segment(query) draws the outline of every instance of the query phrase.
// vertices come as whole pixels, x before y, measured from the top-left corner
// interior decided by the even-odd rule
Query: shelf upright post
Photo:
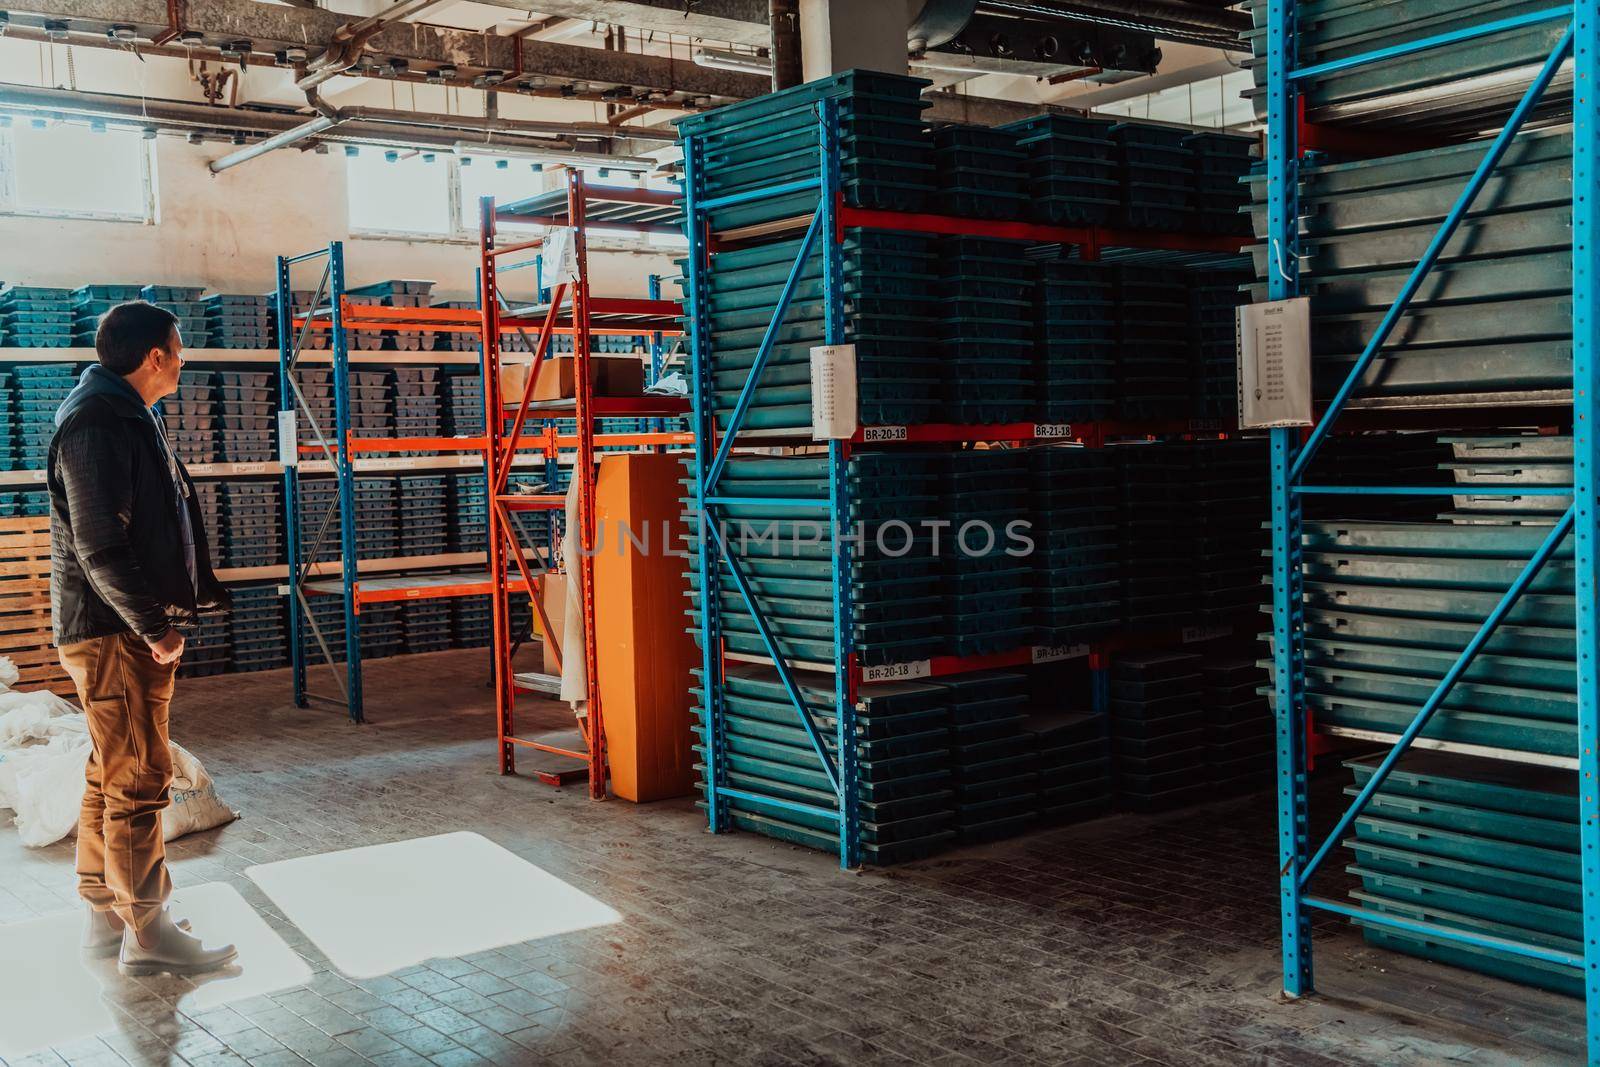
[[[721,791],[726,783],[723,731],[720,622],[719,615],[720,562],[717,543],[709,528],[712,523],[707,475],[717,447],[715,422],[711,403],[714,387],[705,338],[704,308],[709,297],[706,275],[708,270],[707,221],[698,207],[702,196],[701,146],[698,134],[684,138],[684,213],[688,251],[688,308],[694,320],[689,330],[694,472],[694,508],[696,524],[696,564],[699,580],[702,711],[704,778],[709,833],[718,833],[729,829],[727,802]]]
[[[1587,1063],[1600,1065],[1600,752],[1600,633],[1596,602],[1600,590],[1600,546],[1596,545],[1597,466],[1600,462],[1600,443],[1594,432],[1600,413],[1600,366],[1600,322],[1596,306],[1600,267],[1594,188],[1600,179],[1600,127],[1597,123],[1596,79],[1600,77],[1600,1],[1576,0],[1572,13],[1574,80],[1572,185],[1574,192],[1572,223],[1573,259],[1572,269],[1573,361],[1574,534],[1579,800]]]
[[[513,715],[515,696],[512,671],[505,528],[501,509],[494,500],[499,482],[505,418],[500,375],[502,345],[497,271],[495,202],[492,196],[480,197],[480,241],[479,306],[481,325],[481,362],[485,403],[485,485],[489,536],[487,560],[492,585],[490,650],[494,660],[493,677],[500,774],[515,774],[515,753]]]
[[[587,702],[590,795],[594,799],[604,799],[607,791],[606,745],[598,676],[594,562],[597,546],[596,481],[593,406],[593,382],[591,372],[590,296],[587,267],[585,178],[580,168],[568,169],[569,220],[571,224],[576,280],[572,287],[572,309],[576,431],[578,446],[574,476],[578,481],[578,567],[581,595]]]
[[[853,606],[851,600],[851,561],[854,530],[848,480],[849,442],[831,439],[828,444],[830,534],[834,547],[831,578],[833,603],[835,712],[839,818],[839,867],[852,870],[860,864],[856,738],[857,687],[853,667]],[[823,260],[825,345],[844,344],[842,233],[837,223],[841,183],[838,153],[838,124],[837,101],[825,99],[819,103],[818,128],[820,186],[818,212],[822,216],[819,238]]]
[[[346,285],[342,241],[332,241],[329,247],[332,371],[335,401],[337,484],[340,507],[341,567],[346,645],[346,692],[350,719],[356,723],[364,722],[359,610],[357,587],[359,579],[355,526],[356,522],[350,402],[348,341],[343,324]]]
[[[302,641],[303,619],[297,586],[301,566],[298,503],[298,464],[287,462],[283,464],[283,496],[288,584],[288,621],[294,705],[300,708],[308,708],[306,654]],[[279,255],[276,259],[276,323],[279,353],[279,434],[288,436],[288,440],[280,440],[280,457],[298,459],[298,435],[295,394],[290,380],[298,354],[298,335],[294,332],[289,260]],[[291,418],[283,419],[282,412],[290,412]]]
[[[649,372],[648,384],[652,386],[658,382],[663,373],[664,351],[664,338],[662,332],[654,331],[648,335]],[[647,278],[647,295],[651,301],[659,301],[661,297],[661,276],[651,273]],[[653,432],[666,432],[667,420],[660,418],[650,420],[649,430]]]
[[[1300,872],[1308,860],[1308,744],[1304,694],[1302,559],[1301,511],[1292,473],[1301,441],[1298,429],[1280,428],[1270,431],[1273,622],[1276,733],[1275,740],[1280,872],[1280,915],[1283,955],[1284,994],[1295,998],[1313,992],[1311,923],[1302,895]],[[1298,96],[1292,76],[1297,60],[1295,0],[1269,0],[1267,46],[1267,115],[1268,299],[1279,300],[1298,296]]]

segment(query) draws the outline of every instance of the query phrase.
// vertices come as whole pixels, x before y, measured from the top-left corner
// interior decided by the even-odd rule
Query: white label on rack
[[[1047,423],[1045,424],[1035,424],[1033,428],[1033,436],[1040,439],[1069,438],[1073,436],[1073,428],[1071,423],[1062,424]]]
[[[1031,662],[1035,664],[1060,661],[1086,656],[1089,651],[1088,644],[1080,644],[1041,646],[1031,646]]]
[[[920,660],[866,667],[862,668],[862,681],[867,683],[876,682],[909,680],[929,677],[931,673],[931,661],[925,659]]]
[[[810,350],[811,384],[813,417],[812,435],[814,440],[847,440],[854,436],[858,427],[856,364],[856,350],[854,344],[814,346]]]
[[[282,410],[278,412],[279,461],[285,468],[298,466],[297,411],[291,408]]]
[[[1309,298],[1300,297],[1240,306],[1236,313],[1238,419],[1241,428],[1305,427],[1313,424]],[[1269,269],[1284,270],[1281,263],[1269,264]]]
[[[477,467],[482,465],[483,461],[483,457],[469,453],[458,455],[456,461],[457,465],[463,467]]]
[[[259,461],[257,462],[239,462],[231,465],[230,472],[237,475],[259,474],[268,473],[271,467],[267,462]]]
[[[367,470],[386,470],[409,469],[417,466],[416,460],[411,457],[373,457],[358,461],[357,465],[358,469]]]
[[[32,481],[41,483],[47,481],[47,470],[40,469],[28,472]]]
[[[892,442],[899,442],[908,440],[908,435],[906,426],[885,425],[881,426],[869,426],[862,429],[862,440],[867,443]]]
[[[1184,643],[1195,643],[1229,636],[1233,632],[1231,627],[1223,626],[1191,626],[1182,628],[1180,640]]]

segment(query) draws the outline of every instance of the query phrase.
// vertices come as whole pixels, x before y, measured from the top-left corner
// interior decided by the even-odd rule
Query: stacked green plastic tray
[[[1202,658],[1196,654],[1159,650],[1114,657],[1111,668],[1111,699],[1110,720],[1118,801],[1121,806],[1136,811],[1160,811],[1192,803],[1209,793],[1206,715],[1202,705],[1203,689]]]
[[[1054,423],[1106,419],[1113,414],[1117,394],[1115,368],[1118,351],[1118,307],[1115,269],[1099,263],[1067,260],[1038,262],[1035,306],[1037,329],[1035,350],[1038,358],[1042,403],[1041,416]]]
[[[861,661],[869,665],[929,657],[941,650],[942,601],[930,531],[921,521],[937,514],[943,457],[924,454],[861,453],[850,460],[849,487],[856,522],[862,524],[861,541],[851,546],[852,638]],[[726,551],[739,562],[785,659],[831,665],[835,649],[832,568],[837,547],[827,512],[769,505],[723,505],[716,509],[725,522]],[[742,457],[729,460],[716,492],[725,496],[827,500],[828,491],[826,456]],[[767,652],[748,608],[724,565],[717,575],[722,636],[729,652],[765,656]],[[690,614],[697,639],[700,631],[699,573],[692,558],[687,567],[691,586]],[[686,476],[684,506],[690,508],[693,480]]]
[[[1191,273],[1188,280],[1190,341],[1192,365],[1192,411],[1201,418],[1227,419],[1236,416],[1238,407],[1236,316],[1238,306],[1249,301],[1246,288],[1251,280],[1247,261],[1240,257],[1238,271],[1224,266]]]
[[[1207,661],[1203,667],[1203,704],[1207,761],[1213,786],[1221,793],[1246,792],[1270,782],[1275,765],[1273,751],[1274,721],[1269,703],[1260,690],[1265,672],[1253,661],[1244,658]]]
[[[1011,672],[982,672],[943,680],[947,692],[951,758],[958,836],[963,843],[976,843],[1013,835],[1038,819],[1038,758],[1035,738],[1027,729],[1028,675]]]
[[[1184,625],[1197,607],[1197,579],[1192,563],[1194,543],[1190,528],[1193,507],[1192,464],[1186,449],[1165,444],[1133,444],[1116,446],[1110,450],[1119,466],[1121,491],[1121,552],[1125,623],[1145,628]]]
[[[1299,87],[1306,103],[1306,117],[1321,124],[1359,124],[1470,133],[1500,124],[1559,40],[1568,20],[1560,18],[1461,41],[1410,55],[1304,79]],[[1550,8],[1541,0],[1322,0],[1298,5],[1298,66],[1309,67]],[[1250,0],[1253,28],[1244,35],[1254,52],[1252,97],[1258,118],[1264,119],[1268,0]],[[1542,110],[1559,111],[1564,93],[1555,93]],[[1570,90],[1568,74],[1557,85]]]
[[[1016,134],[1007,130],[964,124],[948,124],[933,128],[934,158],[938,186],[935,204],[942,213],[976,218],[1019,219],[1027,217],[1029,208],[1027,178],[1024,169],[1026,154],[1019,146]]]
[[[1183,228],[1196,219],[1194,157],[1186,131],[1149,124],[1122,122],[1111,127],[1110,136],[1116,148],[1119,184],[1122,199],[1120,220],[1126,226],[1170,230]]]
[[[1120,412],[1123,417],[1140,421],[1188,417],[1194,407],[1193,360],[1191,353],[1190,274],[1181,270],[1139,265],[1117,266],[1118,309],[1116,377]]]
[[[1189,486],[1191,505],[1185,531],[1190,541],[1192,582],[1197,595],[1191,623],[1218,624],[1254,610],[1268,598],[1261,582],[1260,552],[1270,543],[1261,526],[1268,516],[1260,475],[1268,466],[1268,450],[1264,440],[1246,439],[1199,441],[1175,450],[1178,457],[1187,460],[1191,467]]]
[[[1361,880],[1351,897],[1362,908],[1478,934],[1582,954],[1581,881],[1575,775],[1570,771],[1437,752],[1411,751],[1386,779],[1344,843],[1355,857],[1347,870]],[[1577,969],[1419,933],[1390,929],[1357,920],[1369,942],[1410,954],[1581,997],[1581,974]],[[1348,761],[1355,783],[1345,791],[1351,797],[1371,779],[1380,756]]]
[[[1546,525],[1313,520],[1304,525],[1305,640],[1307,700],[1319,724],[1388,733],[1403,731],[1548,533]],[[1426,726],[1422,737],[1509,750],[1566,756],[1577,750],[1572,552],[1569,538],[1547,563]]]
[[[1025,256],[1025,243],[972,237],[947,237],[938,242],[940,351],[945,387],[942,421],[983,424],[1025,421],[1035,410],[1039,399],[1034,357],[1034,267]]]
[[[1399,403],[1459,406],[1491,393],[1498,403],[1568,397],[1571,377],[1571,127],[1523,132],[1515,140],[1361,382],[1354,404]],[[1320,398],[1330,397],[1343,381],[1487,149],[1488,140],[1359,162],[1301,167],[1301,288],[1312,299],[1315,390]],[[1263,300],[1272,254],[1264,242],[1252,248],[1257,279],[1252,299]],[[1265,237],[1264,178],[1253,180],[1255,232]]]
[[[1023,731],[1031,736],[1037,767],[1037,804],[1040,820],[1051,823],[1069,823],[1091,818],[1105,812],[1112,802],[1113,778],[1107,715],[1100,713],[1068,712],[1031,713],[1022,725]]]
[[[1109,131],[1113,125],[1110,121],[1078,116],[1047,114],[999,127],[1018,136],[1018,144],[1028,155],[1029,197],[1036,221],[1066,225],[1109,224],[1120,205],[1118,170]]]
[[[1201,229],[1221,233],[1240,233],[1244,224],[1242,215],[1249,207],[1249,191],[1243,180],[1249,171],[1257,139],[1253,136],[1219,133],[1193,133],[1182,142],[1193,152],[1193,205]]]
[[[1034,617],[1039,642],[1046,644],[1070,644],[1098,638],[1119,626],[1122,613],[1117,467],[1107,450],[1065,446],[1035,448],[1029,452],[1030,497],[1035,581]]]
[[[1513,435],[1465,435],[1440,438],[1451,450],[1451,458],[1440,465],[1461,488],[1461,494],[1452,498],[1452,508],[1438,517],[1455,522],[1498,524],[1515,523],[1551,525],[1573,503],[1570,495],[1507,495],[1490,493],[1483,490],[1523,485],[1545,488],[1573,485],[1572,438],[1564,436]]]
[[[862,858],[866,863],[887,864],[925,856],[947,845],[954,837],[954,795],[950,766],[947,691],[938,685],[894,681],[860,688],[854,749],[858,764],[858,817]],[[752,665],[733,665],[727,669],[722,690],[725,785],[741,791],[838,812],[838,800],[799,714],[774,669]],[[837,850],[839,833],[835,819],[729,797],[729,813],[735,827],[823,850]],[[796,680],[831,759],[837,764],[837,729],[833,677],[798,671]],[[700,703],[695,750],[704,761],[704,689],[699,685],[692,691]],[[705,762],[696,766],[704,781]]]
[[[813,178],[819,174],[820,146],[818,106],[825,98],[837,102],[842,190],[847,201],[855,206],[902,210],[925,210],[935,186],[931,138],[920,113],[927,105],[919,98],[927,80],[867,71],[849,71],[675,121],[682,137],[696,137],[700,146],[701,195],[708,200]],[[722,208],[709,213],[711,228],[717,232],[808,215],[814,210],[819,195],[813,189]]]
[[[933,352],[938,336],[937,269],[933,241],[919,235],[882,231],[850,230],[842,246],[845,342],[856,346],[860,418],[870,424],[903,424],[933,421],[940,407],[943,375]],[[802,242],[798,237],[713,255],[705,283],[706,305],[698,316],[706,331],[702,347],[710,361],[714,395],[711,407],[719,425],[726,425],[744,387]],[[753,395],[744,428],[754,430],[793,429],[812,425],[810,349],[825,342],[824,245],[817,243],[803,267]]]
[[[1038,584],[1037,561],[1013,524],[1026,522],[1029,512],[1029,459],[1027,453],[1009,448],[950,452],[946,457],[944,490],[938,515],[951,523],[939,551],[944,608],[943,627],[945,649],[955,655],[968,656],[1006,651],[1031,643],[1034,636],[1030,606]]]

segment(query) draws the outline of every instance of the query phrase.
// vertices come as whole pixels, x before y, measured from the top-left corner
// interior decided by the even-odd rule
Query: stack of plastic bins
[[[314,325],[309,329],[291,324],[292,336],[290,340],[291,349],[304,336],[303,349],[322,350],[329,348],[330,328],[325,324]],[[315,292],[311,290],[290,290],[291,318],[304,316],[312,310],[311,305]],[[264,294],[275,324],[278,304],[276,290]],[[325,292],[322,310],[326,316],[327,296]]]
[[[1025,525],[1031,521],[1029,454],[1018,450],[987,449],[949,453],[941,516],[950,522],[938,546],[943,574],[939,584],[943,592],[946,650],[958,657],[1007,651],[1031,643],[1034,636],[1032,604],[1035,581],[1034,560],[1027,550]]]
[[[444,426],[440,392],[439,368],[435,366],[397,367],[392,370],[392,401],[394,413],[394,434],[398,437],[437,437],[443,434]]]
[[[1206,232],[1225,233],[1243,233],[1246,223],[1242,216],[1249,206],[1249,191],[1243,180],[1250,168],[1252,153],[1257,142],[1256,137],[1219,133],[1198,133],[1186,137],[1182,144],[1193,152],[1193,205],[1195,212],[1194,224]]]
[[[1059,824],[1081,821],[1102,814],[1111,804],[1113,789],[1112,765],[1107,715],[1087,712],[1031,712],[1022,725],[1023,732],[1031,737],[1037,763],[1037,810],[1042,821]]]
[[[74,346],[93,348],[101,316],[118,304],[141,299],[141,286],[134,284],[94,284],[77,287],[72,293],[74,321]],[[196,340],[186,335],[184,341],[186,345],[195,344]]]
[[[1193,622],[1221,625],[1253,614],[1268,596],[1261,584],[1261,558],[1271,547],[1264,526],[1270,515],[1269,488],[1259,473],[1269,463],[1267,442],[1257,439],[1198,441],[1178,454],[1191,462],[1191,505],[1186,532],[1191,541],[1192,555],[1191,583],[1198,597]]]
[[[19,494],[21,499],[20,514],[26,516],[35,517],[48,515],[50,506],[49,495],[48,491],[30,491]]]
[[[820,161],[817,103],[828,97],[838,102],[841,185],[845,200],[854,206],[911,211],[926,210],[935,186],[931,139],[920,113],[927,105],[920,97],[927,80],[855,70],[675,121],[682,135],[696,135],[701,146],[701,178],[705,198],[711,199],[817,177]],[[796,218],[813,212],[817,197],[814,189],[722,208],[711,213],[710,224],[714,232]]]
[[[449,514],[446,475],[404,476],[398,478],[400,522],[400,555],[407,556],[443,554],[449,547]]]
[[[945,847],[954,837],[946,689],[925,683],[891,682],[860,687],[856,725],[856,746],[861,857],[866,864],[885,865],[923,857]],[[735,663],[726,670],[723,691],[726,785],[742,791],[838,811],[838,799],[783,684],[771,667]],[[838,829],[835,820],[732,797],[727,802],[734,827],[823,850],[838,850]],[[795,677],[831,760],[838,761],[833,677],[800,670]],[[695,719],[696,752],[704,757],[704,711]],[[704,691],[699,684],[692,692],[703,707]]]
[[[1018,135],[1013,131],[973,125],[951,124],[933,128],[934,156],[938,186],[935,205],[941,213],[970,217],[1001,219],[1022,219],[1028,216],[1028,185],[1025,167],[1027,155],[1018,145]]]
[[[195,498],[201,516],[210,557],[214,566],[225,566],[225,540],[226,528],[220,483],[214,480],[202,480],[195,483]]]
[[[44,470],[47,465],[49,445],[55,429],[54,416],[60,405],[76,384],[72,364],[24,364],[11,367],[14,384],[14,436],[16,469],[25,470]]]
[[[1106,450],[1059,446],[1032,449],[1025,453],[1029,461],[1032,554],[1017,561],[1032,568],[1031,583],[1037,642],[1045,644],[1070,644],[1096,639],[1121,625],[1120,535],[1117,523],[1119,493],[1117,468]]]
[[[1248,300],[1249,262],[1241,258],[1238,270],[1212,266],[1189,271],[1189,337],[1193,377],[1191,414],[1202,419],[1226,419],[1236,415],[1238,406],[1237,377],[1236,308]]]
[[[1042,222],[1065,225],[1101,225],[1109,223],[1119,207],[1118,168],[1109,134],[1111,121],[1049,113],[998,128],[1018,135],[1018,146],[1027,153],[1028,192],[1034,218]]]
[[[281,486],[274,480],[231,480],[223,483],[223,495],[227,519],[225,554],[226,564],[231,567],[253,567],[277,564],[282,558],[282,519]]]
[[[168,311],[178,318],[178,325],[185,345],[191,347],[204,347],[209,340],[209,328],[206,305],[202,301],[203,287],[193,287],[146,285],[141,290],[142,299]]]
[[[1470,403],[1476,393],[1512,394],[1511,399],[1565,398],[1571,390],[1571,127],[1565,126],[1519,133],[1485,188],[1493,209],[1467,216],[1357,387],[1353,404],[1411,396],[1446,405]],[[1301,291],[1311,298],[1314,387],[1319,400],[1334,395],[1485,152],[1488,142],[1481,140],[1417,153],[1349,163],[1300,167]],[[1251,299],[1264,301],[1270,256],[1252,245],[1256,281]],[[1258,236],[1266,230],[1265,181],[1252,178],[1253,218]],[[1483,47],[1498,47],[1499,34]]]
[[[309,616],[326,645],[334,663],[345,661],[347,646],[343,601],[339,595],[315,594],[307,597],[310,608]],[[302,628],[302,644],[310,663],[315,664],[327,662],[312,626],[308,621]]]
[[[1194,151],[1186,145],[1187,132],[1169,127],[1125,122],[1114,125],[1110,132],[1115,149],[1122,202],[1121,221],[1126,226],[1168,230],[1192,228],[1197,224],[1192,202],[1195,196],[1195,174]]]
[[[74,346],[74,327],[75,311],[72,291],[64,288],[14,286],[0,293],[0,336],[7,347],[65,348]]]
[[[941,351],[945,385],[944,421],[979,424],[1016,422],[1028,419],[1036,408],[1039,386],[1035,355],[1034,266],[1024,255],[1025,243],[969,237],[947,237],[938,243],[941,284],[938,291]]]
[[[268,349],[276,346],[275,318],[268,298],[264,295],[219,293],[206,296],[202,302],[206,310],[210,347],[221,349]]]
[[[1187,274],[1181,270],[1129,265],[1118,267],[1117,389],[1121,417],[1132,420],[1160,420],[1188,418],[1194,403],[1190,346],[1190,297]]]
[[[401,654],[405,652],[405,632],[401,615],[403,604],[394,602],[364,605],[359,621],[361,638],[361,652],[363,657],[378,658]]]
[[[350,432],[357,437],[373,438],[395,436],[394,403],[390,385],[390,371],[348,371],[349,390]]]
[[[1125,623],[1138,628],[1185,625],[1194,611],[1197,576],[1193,573],[1192,510],[1192,463],[1188,452],[1179,446],[1130,444],[1115,447],[1112,452],[1118,463],[1122,493],[1121,528],[1122,542],[1123,616]]]
[[[950,756],[954,787],[958,838],[965,844],[1011,836],[1037,819],[1038,765],[1035,737],[1027,731],[1028,676],[1016,673],[986,672],[942,679],[949,705]]]
[[[434,349],[443,351],[474,352],[480,348],[480,335],[474,330],[442,330],[435,332]],[[447,300],[435,301],[432,306],[436,308],[462,310],[478,310],[477,301]]]
[[[221,425],[221,456],[224,461],[254,463],[271,461],[276,458],[277,450],[275,410],[276,376],[272,371],[229,371],[216,371]]]
[[[348,327],[346,333],[348,349],[352,351],[372,351],[384,349],[389,344],[389,335],[395,331],[372,326]],[[358,316],[361,308],[384,305],[384,298],[377,295],[352,293],[346,292],[345,301],[351,317]]]
[[[10,427],[15,424],[16,410],[16,401],[13,386],[13,375],[8,371],[0,371],[0,419],[4,419],[3,426]],[[5,432],[0,432],[0,470],[11,470],[18,469],[17,456],[18,445],[8,428]],[[0,505],[0,515],[8,515],[13,513]],[[14,494],[11,503],[15,503]]]
[[[450,547],[452,551],[485,551],[487,544],[488,507],[486,476],[481,472],[460,472],[449,475],[451,502]]]
[[[1113,269],[1096,263],[1057,260],[1037,263],[1036,344],[1040,377],[1039,400],[1035,409],[1042,421],[1061,423],[1106,419],[1113,414],[1115,402],[1115,374],[1118,328],[1116,276]],[[1233,364],[1232,323],[1229,327],[1229,369]]]
[[[400,544],[396,479],[391,476],[359,477],[355,479],[354,493],[356,505],[356,540],[358,559],[390,558],[398,555]]]
[[[232,661],[230,616],[225,612],[206,612],[193,623],[186,623],[179,627],[185,638],[183,654],[179,667],[179,674],[186,677],[206,676],[224,673]]]
[[[1211,781],[1218,794],[1245,792],[1269,786],[1275,765],[1273,756],[1274,722],[1269,702],[1260,691],[1265,682],[1264,672],[1250,658],[1206,662],[1203,668],[1205,741]]]
[[[1448,485],[1452,480],[1442,468],[1452,457],[1451,447],[1428,433],[1394,435],[1337,435],[1325,440],[1326,457],[1319,461],[1317,476],[1335,485]],[[1307,517],[1410,519],[1424,521],[1437,518],[1442,501],[1437,497],[1355,496],[1332,494],[1305,496],[1304,512]]]
[[[430,295],[434,282],[430,280],[390,280],[348,290],[346,294],[358,297],[365,303],[370,300],[383,306],[417,308],[428,307]],[[433,351],[435,344],[436,331],[415,328],[381,331],[379,347],[407,351]],[[362,344],[355,347],[365,348],[370,346]],[[370,331],[355,331],[363,335]]]
[[[1198,801],[1210,792],[1207,758],[1205,712],[1202,707],[1203,683],[1201,656],[1164,650],[1114,657],[1111,669],[1111,721],[1119,805],[1133,811],[1161,811]]]
[[[855,650],[862,664],[874,665],[926,658],[940,650],[942,629],[932,533],[922,521],[937,514],[940,456],[918,453],[859,453],[850,460],[849,489],[862,539],[850,548]],[[719,509],[726,520],[727,553],[739,561],[784,658],[793,662],[832,664],[835,647],[832,569],[836,547],[827,514],[765,505],[728,505]],[[743,497],[827,499],[827,457],[731,458],[719,484],[719,493]],[[728,652],[767,656],[755,622],[726,569],[717,575],[723,638]],[[699,640],[699,573],[689,564],[690,608]],[[693,481],[686,476],[683,501],[687,509]]]
[[[458,597],[447,600],[451,616],[451,634],[453,647],[479,647],[487,645],[490,640],[492,624],[492,607],[487,597]]]
[[[446,373],[444,380],[444,403],[443,412],[446,432],[453,436],[482,436],[485,432],[485,404],[481,374],[477,372]]]
[[[1381,123],[1385,131],[1405,127],[1470,134],[1499,124],[1525,90],[1532,71],[1549,56],[1567,24],[1555,18],[1487,35],[1473,35],[1430,49],[1407,64],[1367,63],[1297,81],[1307,121],[1352,124]],[[1354,0],[1340,0],[1319,6],[1314,19],[1303,20],[1297,31],[1298,62],[1293,65],[1309,67],[1537,11],[1524,0],[1492,0],[1477,4],[1434,3],[1401,15]],[[1254,52],[1254,88],[1248,92],[1259,120],[1266,117],[1267,0],[1253,0],[1250,7],[1254,27],[1245,34]],[[1550,92],[1537,112],[1570,110],[1570,92]]]
[[[218,419],[214,372],[207,370],[185,370],[181,373],[176,395],[161,401],[168,436],[176,455],[185,463],[212,463],[217,459]]]
[[[941,371],[931,353],[938,336],[937,275],[933,241],[921,236],[894,232],[850,230],[842,247],[847,342],[856,344],[859,414],[865,425],[908,424],[932,421],[939,408]],[[703,318],[710,331],[705,349],[711,362],[714,389],[713,410],[720,425],[726,423],[744,386],[801,243],[797,238],[713,255],[705,284],[708,296]],[[752,430],[811,426],[810,348],[824,341],[823,247],[819,241],[803,267],[743,425]]]
[[[331,477],[300,477],[298,484],[298,521],[302,546],[302,563],[339,561],[341,534],[337,481]],[[315,559],[310,558],[315,549]]]
[[[1582,955],[1581,871],[1576,780],[1571,771],[1438,752],[1411,751],[1387,777],[1345,843],[1356,861],[1345,869],[1361,881],[1350,895],[1358,906],[1403,918]],[[1476,945],[1361,923],[1368,942],[1409,954],[1582,998],[1583,982],[1580,970]],[[1374,756],[1346,762],[1354,777],[1351,795],[1371,779],[1380,757]]]
[[[273,585],[232,588],[233,609],[231,614],[233,667],[238,671],[264,670],[284,666],[288,661],[288,640],[284,598]],[[324,598],[316,597],[311,599],[314,606]],[[338,636],[342,641],[342,622],[338,629]]]
[[[1406,726],[1548,533],[1546,524],[1418,523],[1310,520],[1304,526],[1307,703],[1318,724],[1396,734]],[[1569,537],[1544,567],[1423,730],[1420,737],[1547,755],[1571,755],[1577,742],[1572,548]]]
[[[1533,488],[1573,485],[1573,450],[1571,437],[1524,435],[1472,435],[1443,437],[1440,442],[1451,448],[1451,458],[1440,465],[1461,489],[1461,494],[1451,497],[1451,509],[1438,515],[1441,520],[1469,523],[1520,523],[1553,524],[1572,503],[1571,496],[1490,494],[1474,491],[1488,487],[1505,488],[1523,485]]]
[[[300,445],[318,444],[318,430],[331,451],[337,449],[336,405],[331,367],[297,367],[294,373],[295,382],[305,402],[304,408],[292,397],[281,398],[285,406],[292,406],[295,411]],[[329,458],[319,449],[314,458],[325,461]]]
[[[451,608],[448,598],[405,602],[400,612],[404,641],[404,652],[411,653],[437,651],[451,647]]]

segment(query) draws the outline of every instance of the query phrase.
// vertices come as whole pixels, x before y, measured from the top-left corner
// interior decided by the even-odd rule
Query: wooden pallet
[[[45,516],[0,518],[0,654],[12,660],[21,673],[17,689],[46,689],[71,698],[76,692],[60,663],[52,641],[50,609],[50,519]]]

